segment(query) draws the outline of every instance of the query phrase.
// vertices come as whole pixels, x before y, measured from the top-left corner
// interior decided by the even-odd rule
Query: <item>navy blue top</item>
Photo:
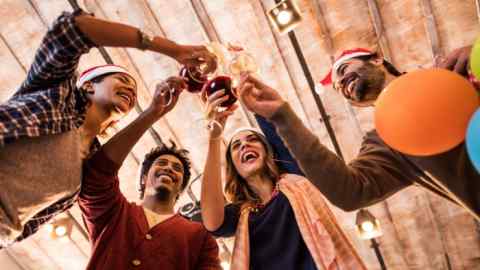
[[[273,270],[282,269],[289,270],[293,269],[297,270],[315,270],[317,269],[310,253],[302,237],[297,224],[292,207],[283,193],[279,192],[270,202],[257,212],[250,212],[249,219],[250,259],[250,269],[259,270]],[[254,115],[267,140],[272,147],[277,165],[282,173],[287,173],[304,175],[293,157],[277,133],[274,126],[264,118],[258,115]],[[228,204],[224,210],[224,223],[213,234],[217,236],[228,237],[235,235],[240,213],[240,206],[236,204]]]
[[[259,270],[276,270],[280,269],[289,270],[317,270],[314,261],[302,237],[297,224],[292,207],[284,194],[280,192],[275,196],[266,205],[257,212],[251,212],[249,216],[250,265],[250,269]],[[213,232],[214,236],[229,237],[234,235],[238,224],[240,212],[240,206],[237,204],[228,204],[224,210],[224,221],[220,228]]]
[[[264,134],[268,142],[271,146],[273,150],[274,154],[274,158],[277,160],[276,163],[282,173],[287,173],[300,175],[304,176],[304,175],[296,161],[291,154],[288,149],[284,144],[281,138],[277,133],[274,125],[266,120],[266,119],[258,115],[254,115],[260,128]]]

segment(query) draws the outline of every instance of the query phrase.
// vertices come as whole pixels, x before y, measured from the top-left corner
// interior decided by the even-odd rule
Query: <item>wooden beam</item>
[[[14,254],[10,252],[9,248],[4,248],[3,250],[8,257],[18,268],[18,269],[25,270],[30,270],[30,268],[26,265],[21,262]]]
[[[266,22],[274,41],[275,45],[274,49],[278,51],[281,57],[283,65],[284,65],[287,72],[289,78],[292,84],[293,88],[292,90],[294,91],[299,100],[300,107],[306,116],[308,121],[307,123],[309,128],[312,129],[312,125],[311,120],[303,103],[300,97],[299,92],[301,88],[295,78],[294,74],[295,72],[293,68],[285,59],[285,55],[282,51],[280,44],[280,37],[278,36],[270,23]],[[265,5],[262,1],[250,0],[250,4],[255,8],[253,9],[261,8],[265,20],[269,20],[266,18],[267,10]]]
[[[432,59],[434,59],[438,56],[441,55],[441,50],[439,38],[438,31],[436,27],[436,23],[434,15],[432,10],[432,6],[430,0],[421,0],[420,2],[422,11],[424,16],[424,22],[427,35],[430,42],[432,55]]]
[[[321,37],[325,44],[326,49],[329,54],[330,59],[332,64],[333,64],[335,55],[333,39],[332,38],[327,24],[324,18],[324,13],[319,0],[315,0],[313,4],[314,8],[314,12],[316,17],[316,20],[320,29],[321,33]]]
[[[389,46],[387,37],[385,35],[385,30],[383,24],[383,23],[380,12],[378,6],[377,0],[367,0],[370,15],[375,31],[377,37],[377,41],[383,53],[384,58],[388,60],[390,62],[392,62],[391,51]]]

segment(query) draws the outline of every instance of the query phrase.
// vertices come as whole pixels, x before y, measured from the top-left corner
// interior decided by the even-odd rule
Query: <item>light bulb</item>
[[[54,231],[54,227],[53,224],[49,223],[47,224],[46,224],[44,228],[45,228],[48,233],[52,233]]]
[[[374,229],[374,225],[373,223],[369,221],[366,221],[361,224],[361,228],[366,232],[372,232]]]
[[[226,261],[222,261],[221,264],[221,268],[222,266],[223,270],[229,270],[230,268],[230,263]]]
[[[280,25],[287,25],[292,19],[292,12],[287,10],[281,10],[277,15],[277,20]]]
[[[67,228],[64,226],[57,226],[59,227],[55,228],[55,234],[59,237],[64,236],[67,232]]]

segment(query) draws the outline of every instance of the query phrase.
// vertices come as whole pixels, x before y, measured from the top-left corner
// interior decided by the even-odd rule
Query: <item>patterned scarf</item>
[[[292,207],[301,234],[307,247],[311,254],[318,269],[323,270],[362,270],[367,269],[347,237],[338,224],[333,214],[318,189],[314,186],[305,178],[298,175],[286,174],[281,176],[281,178],[278,183],[279,190],[284,193]],[[250,258],[249,232],[248,225],[249,213],[254,209],[249,203],[242,206],[239,222],[237,228],[235,241],[231,265],[231,270],[249,270]]]

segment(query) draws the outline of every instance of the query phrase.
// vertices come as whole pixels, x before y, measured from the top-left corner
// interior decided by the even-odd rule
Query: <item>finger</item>
[[[444,61],[439,64],[439,67],[442,68],[450,70],[453,70],[454,66],[456,65],[457,59],[456,57],[449,57],[444,60]]]
[[[269,88],[268,86],[254,76],[250,73],[248,73],[247,77],[247,81],[254,84],[256,88],[265,89],[265,88]]]
[[[228,100],[229,98],[229,96],[223,96],[223,97],[216,99],[212,102],[210,104],[211,108],[213,109],[217,108],[220,104]]]
[[[245,82],[242,87],[238,88],[237,93],[240,97],[244,96],[251,95],[251,91],[254,89],[253,84]]]
[[[468,73],[468,56],[462,55],[460,55],[457,62],[454,67],[453,71],[463,76],[466,76]]]
[[[210,103],[217,99],[218,99],[225,95],[225,90],[219,90],[221,91],[217,91],[212,94],[208,96],[207,102]]]

